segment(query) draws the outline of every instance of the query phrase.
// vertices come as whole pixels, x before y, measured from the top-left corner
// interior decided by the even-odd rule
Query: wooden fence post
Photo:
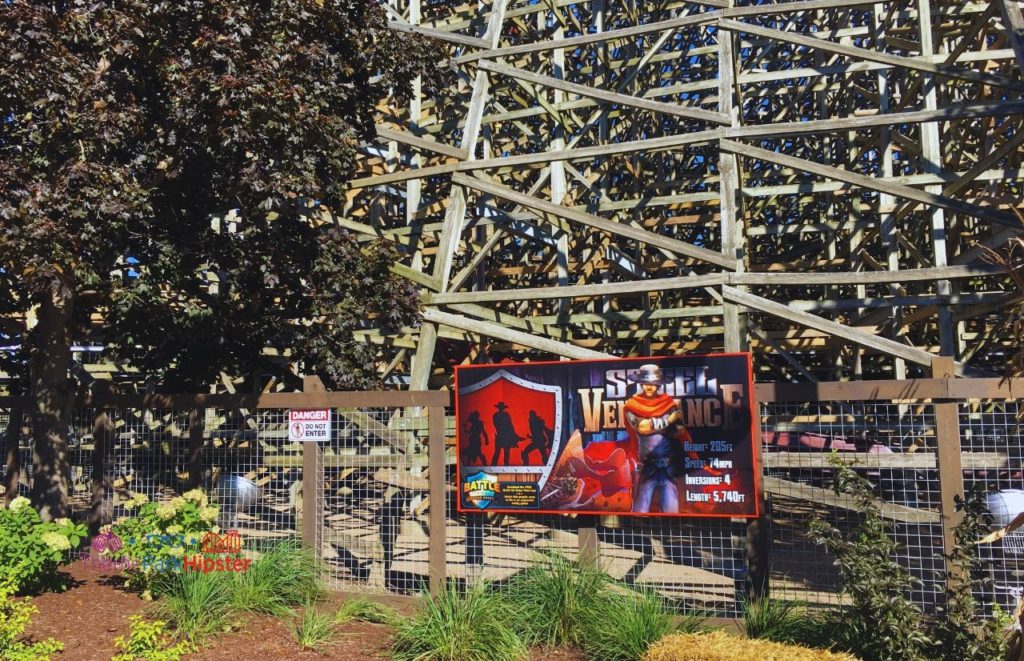
[[[6,462],[7,478],[5,488],[5,505],[9,504],[17,495],[17,488],[19,483],[21,467],[20,454],[20,432],[23,416],[21,406],[13,405],[9,412],[9,420],[5,435]]]
[[[948,556],[955,546],[954,530],[963,521],[964,515],[962,511],[957,511],[956,500],[963,498],[964,490],[960,435],[959,408],[957,400],[941,399],[934,399],[934,405],[937,445],[937,459],[939,475],[939,486],[941,506],[941,522],[944,551]],[[932,364],[932,377],[950,380],[955,378],[953,357],[934,357]],[[957,567],[947,566],[947,587],[953,587],[962,577],[962,573]]]
[[[581,564],[588,564],[596,567],[600,562],[600,543],[596,526],[599,519],[597,516],[588,515],[584,516],[580,515],[577,520],[578,522],[577,528],[578,544],[578,562]]]
[[[746,529],[746,550],[747,570],[746,585],[737,588],[745,588],[747,592],[746,598],[750,601],[768,599],[770,590],[771,550],[771,524],[770,503],[764,488],[764,474],[761,420],[761,403],[752,391],[754,416],[751,441],[755,460],[755,470],[760,471],[757,477],[757,488],[755,494],[759,504],[759,517],[749,520]]]
[[[317,442],[306,442],[302,444],[303,468],[302,478],[303,488],[302,546],[313,550],[315,556],[318,560],[322,554],[323,504],[322,492],[324,488],[324,477],[323,446]],[[316,376],[308,376],[303,378],[303,393],[322,392],[326,390],[320,378]]]
[[[189,478],[188,483],[189,489],[199,488],[203,485],[204,469],[204,439],[205,409],[193,408],[189,414],[189,429],[188,464]]]
[[[97,535],[101,526],[111,522],[107,512],[104,507],[107,495],[111,486],[111,480],[107,470],[106,461],[114,430],[114,425],[109,411],[104,409],[99,411],[94,420],[93,431],[92,484],[92,491],[87,523],[90,535]]]
[[[428,410],[428,467],[430,507],[429,512],[429,534],[428,567],[430,592],[435,595],[444,589],[446,581],[446,521],[447,495],[446,490],[447,474],[445,426],[445,409],[441,406],[432,406]]]

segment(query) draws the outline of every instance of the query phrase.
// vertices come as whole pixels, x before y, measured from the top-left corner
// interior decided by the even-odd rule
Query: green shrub
[[[423,608],[416,616],[400,621],[390,650],[397,661],[513,661],[526,658],[528,653],[526,646],[509,624],[516,619],[511,601],[505,596],[493,594],[483,585],[472,588],[462,594],[454,584],[449,584],[441,593],[425,600]]]
[[[157,575],[172,573],[180,570],[183,557],[200,551],[202,538],[205,533],[218,531],[215,525],[218,514],[217,506],[208,503],[206,495],[198,488],[164,503],[148,502],[146,495],[138,494],[124,504],[131,509],[138,508],[134,515],[118,521],[112,527],[112,532],[122,540],[122,547],[111,551],[111,557],[115,559],[129,559],[137,565],[127,571],[129,585],[145,592],[151,588]]]
[[[32,591],[51,586],[61,578],[56,569],[70,559],[68,551],[77,547],[86,534],[85,527],[63,519],[43,523],[28,499],[20,496],[13,499],[8,508],[0,508],[0,580],[14,586],[15,591]]]
[[[115,648],[122,651],[112,657],[111,661],[135,661],[139,659],[146,661],[179,661],[182,655],[193,651],[194,647],[185,641],[175,643],[169,634],[165,633],[166,623],[161,620],[147,620],[141,615],[134,615],[129,617],[130,623],[130,633],[128,638],[120,636],[115,639]]]
[[[38,612],[34,605],[26,600],[15,599],[13,596],[15,589],[13,582],[9,579],[0,579],[0,658],[9,661],[48,661],[50,656],[63,649],[63,644],[52,639],[34,643],[19,642],[33,615]]]
[[[1010,615],[996,607],[991,618],[980,622],[979,606],[972,590],[982,581],[983,569],[978,553],[977,542],[990,531],[992,521],[983,492],[976,490],[967,493],[964,498],[956,497],[958,510],[964,513],[963,519],[954,530],[954,546],[945,557],[948,566],[943,617],[939,619],[936,628],[936,646],[933,657],[961,661],[985,661],[1006,657],[1010,643],[1009,632],[1013,623]]]
[[[673,615],[666,610],[662,598],[652,591],[638,591],[622,589],[604,591],[588,609],[580,625],[579,646],[591,661],[631,661],[642,658],[652,644],[674,630]]]
[[[200,640],[209,635],[229,629],[232,612],[231,575],[221,572],[202,572],[186,571],[178,573],[161,573],[154,576],[154,591],[163,597],[159,603],[157,613],[172,624],[180,636],[190,641]]]
[[[247,571],[243,573],[232,573],[229,587],[231,607],[236,610],[280,615],[290,612],[291,607],[318,600],[324,592],[320,579],[321,568],[312,552],[291,541],[277,543],[270,547],[251,563]]]
[[[506,593],[506,599],[519,607],[515,614],[517,618],[511,625],[529,645],[580,645],[583,628],[592,616],[592,610],[599,599],[606,594],[613,584],[612,578],[593,563],[579,563],[571,561],[558,554],[545,554],[536,562],[510,580]]]
[[[837,495],[850,494],[861,516],[859,522],[847,536],[821,518],[812,519],[807,527],[810,540],[822,545],[835,557],[843,583],[843,592],[849,596],[851,604],[842,614],[843,637],[853,646],[851,651],[864,658],[881,661],[911,661],[927,658],[931,642],[919,608],[910,600],[908,593],[914,581],[908,571],[893,559],[899,548],[890,534],[889,526],[882,517],[879,503],[869,483],[833,454],[829,461],[835,469],[835,483],[833,488]]]
[[[362,597],[356,597],[345,601],[335,613],[335,622],[340,623],[352,621],[357,621],[384,624],[396,624],[400,619],[397,612],[389,607]]]
[[[856,657],[847,654],[763,640],[750,639],[733,636],[721,631],[713,631],[693,634],[672,634],[655,643],[643,657],[644,661],[732,661],[749,659],[759,661],[857,661]]]
[[[288,626],[294,640],[304,649],[318,649],[332,644],[337,635],[334,629],[336,623],[334,615],[317,609],[311,601],[305,605],[302,617],[290,622]]]

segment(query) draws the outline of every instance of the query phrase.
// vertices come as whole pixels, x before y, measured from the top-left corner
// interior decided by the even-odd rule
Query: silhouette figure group
[[[553,442],[554,432],[536,412],[531,410],[529,414],[529,437],[522,437],[516,430],[507,405],[503,402],[498,402],[495,406],[498,410],[491,416],[495,432],[494,441],[495,450],[489,466],[511,465],[511,451],[523,441],[531,441],[521,452],[522,461],[528,464],[530,455],[535,451],[540,454],[540,465],[547,464]],[[484,440],[491,441],[478,411],[471,411],[464,427],[466,433],[467,443],[463,453],[463,465],[470,465],[474,463],[487,464],[482,448]]]

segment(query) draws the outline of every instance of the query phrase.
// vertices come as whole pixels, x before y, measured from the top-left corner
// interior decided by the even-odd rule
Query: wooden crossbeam
[[[479,178],[456,174],[452,179],[454,183],[502,198],[538,212],[555,215],[587,226],[665,249],[676,254],[684,255],[729,269],[735,266],[734,262],[719,253],[684,242],[596,216],[584,212],[558,205],[514,191],[508,188]]]
[[[1024,91],[1024,83],[998,75],[975,71],[947,65],[937,64],[927,60],[895,55],[834,42],[816,37],[774,29],[727,19],[718,21],[718,26],[722,29],[754,35],[842,55],[859,60],[873,61],[893,66],[985,84],[1018,91]]]
[[[930,366],[933,357],[931,353],[907,346],[886,338],[881,337],[822,318],[812,314],[791,309],[785,305],[729,286],[722,286],[723,298],[795,323],[828,333],[866,347],[916,363]]]
[[[510,342],[568,358],[581,359],[609,358],[614,356],[607,354],[508,328],[500,324],[449,313],[428,307],[423,312],[424,320],[462,330]]]
[[[650,100],[570,82],[536,73],[486,61],[480,61],[477,66],[481,69],[541,85],[550,88],[623,106],[632,107],[657,113],[720,124],[729,124],[730,120],[721,113]]]
[[[621,39],[629,39],[665,30],[674,30],[688,26],[714,23],[720,16],[719,12],[705,12],[662,21],[653,22],[631,27],[568,38],[532,42],[499,48],[487,49],[464,54],[453,59],[454,64],[463,64],[483,59],[507,58],[513,56],[558,49],[574,48],[595,43],[605,43]]]
[[[831,166],[817,163],[729,140],[721,140],[722,149],[736,154],[770,162],[863,187],[872,190],[925,203],[959,213],[963,213],[995,223],[1012,227],[1020,227],[1020,221],[1013,215],[938,194],[924,191],[908,186],[891,182],[882,178],[870,177]]]

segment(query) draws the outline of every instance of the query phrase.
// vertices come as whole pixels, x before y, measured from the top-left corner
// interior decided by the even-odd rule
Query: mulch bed
[[[25,634],[35,641],[52,637],[64,643],[64,652],[56,657],[85,661],[107,661],[115,653],[114,638],[129,634],[129,617],[153,606],[135,594],[125,590],[119,575],[98,573],[77,562],[62,569],[70,576],[71,587],[64,593],[45,593],[31,598],[38,611]],[[196,653],[185,657],[193,661],[222,661],[228,658],[249,661],[296,659],[384,659],[391,632],[386,626],[359,622],[346,623],[337,628],[339,635],[334,645],[317,651],[302,650],[292,638],[284,621],[270,616],[253,616],[246,621],[244,629],[212,638]],[[534,661],[585,661],[585,656],[573,650],[554,649],[537,649],[530,655]],[[384,597],[384,602],[405,614],[410,614],[412,609],[408,600],[390,600]]]
[[[44,593],[31,599],[40,612],[32,618],[26,634],[37,641],[52,637],[64,644],[63,657],[84,661],[99,660],[108,661],[117,651],[113,644],[115,637],[129,634],[129,617],[150,605],[135,594],[120,589],[121,581],[117,574],[101,574],[87,568],[79,561],[61,569],[71,577],[71,586],[65,593]]]

